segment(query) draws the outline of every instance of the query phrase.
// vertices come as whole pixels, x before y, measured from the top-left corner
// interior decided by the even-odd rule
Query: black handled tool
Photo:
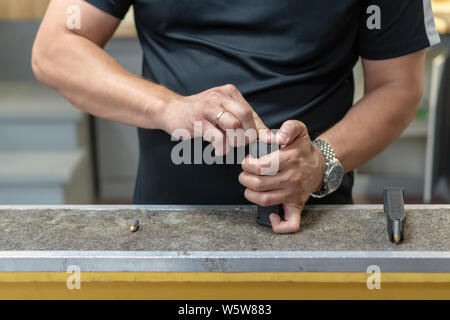
[[[387,231],[390,241],[394,243],[399,244],[404,241],[404,232],[406,219],[404,207],[404,189],[399,187],[390,187],[384,189],[384,211],[386,215],[387,223]]]
[[[269,206],[265,207],[257,205],[257,215],[256,222],[261,225],[267,227],[272,227],[269,217],[271,213],[275,213],[279,215],[283,221],[284,215],[283,204]],[[267,144],[261,141],[257,141],[256,144],[257,144],[258,154],[256,155],[252,153],[253,156],[257,157],[261,157],[271,153],[279,148],[275,149],[276,145]]]

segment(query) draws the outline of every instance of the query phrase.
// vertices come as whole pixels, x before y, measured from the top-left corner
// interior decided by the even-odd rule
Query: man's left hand
[[[274,212],[270,216],[273,231],[277,233],[292,233],[300,231],[301,213],[303,208],[311,193],[318,191],[322,187],[325,170],[325,160],[320,150],[312,143],[306,127],[302,122],[294,120],[287,120],[276,134],[276,140],[281,149],[258,159],[247,157],[242,164],[243,171],[239,177],[240,183],[246,187],[244,195],[248,200],[262,206],[269,206],[283,204],[284,212],[284,221]],[[269,163],[274,161],[272,157],[278,157],[279,168],[276,173],[269,175],[262,174]]]

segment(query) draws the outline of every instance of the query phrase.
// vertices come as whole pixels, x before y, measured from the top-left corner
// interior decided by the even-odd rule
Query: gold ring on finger
[[[219,123],[218,123],[220,119],[220,117],[226,112],[225,110],[220,112],[219,112],[216,118],[216,125],[219,125]]]

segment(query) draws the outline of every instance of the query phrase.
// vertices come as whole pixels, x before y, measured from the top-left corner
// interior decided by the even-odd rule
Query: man
[[[140,159],[134,199],[136,204],[241,204],[247,201],[264,206],[284,204],[285,221],[272,213],[270,217],[274,232],[282,233],[299,231],[302,208],[310,198],[309,203],[351,203],[352,171],[380,152],[399,136],[414,117],[422,94],[424,57],[424,49],[440,41],[435,29],[429,0],[342,0],[338,1],[314,0],[52,0],[37,36],[33,51],[33,69],[38,79],[58,91],[75,106],[97,116],[139,127]],[[174,164],[170,152],[177,142],[171,141],[170,134],[182,128],[194,137],[195,122],[202,125],[200,135],[214,144],[218,157],[235,145],[225,139],[227,129],[245,129],[280,128],[276,136],[259,135],[266,143],[274,140],[283,147],[271,155],[279,158],[279,170],[270,176],[261,173],[268,158],[248,159],[240,165]],[[134,6],[136,25],[144,55],[143,78],[130,74],[115,62],[103,49],[131,5]],[[353,84],[352,69],[358,57],[362,57],[365,79],[365,96],[353,106]],[[67,10],[70,5],[78,6],[81,14],[80,28],[67,28]]]

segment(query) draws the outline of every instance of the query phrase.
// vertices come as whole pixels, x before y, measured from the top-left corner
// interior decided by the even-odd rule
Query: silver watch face
[[[339,162],[340,161],[334,161],[336,162],[329,164],[331,165],[329,169],[327,183],[328,194],[333,192],[337,190],[341,184],[343,179],[344,173],[344,172],[343,168]]]

